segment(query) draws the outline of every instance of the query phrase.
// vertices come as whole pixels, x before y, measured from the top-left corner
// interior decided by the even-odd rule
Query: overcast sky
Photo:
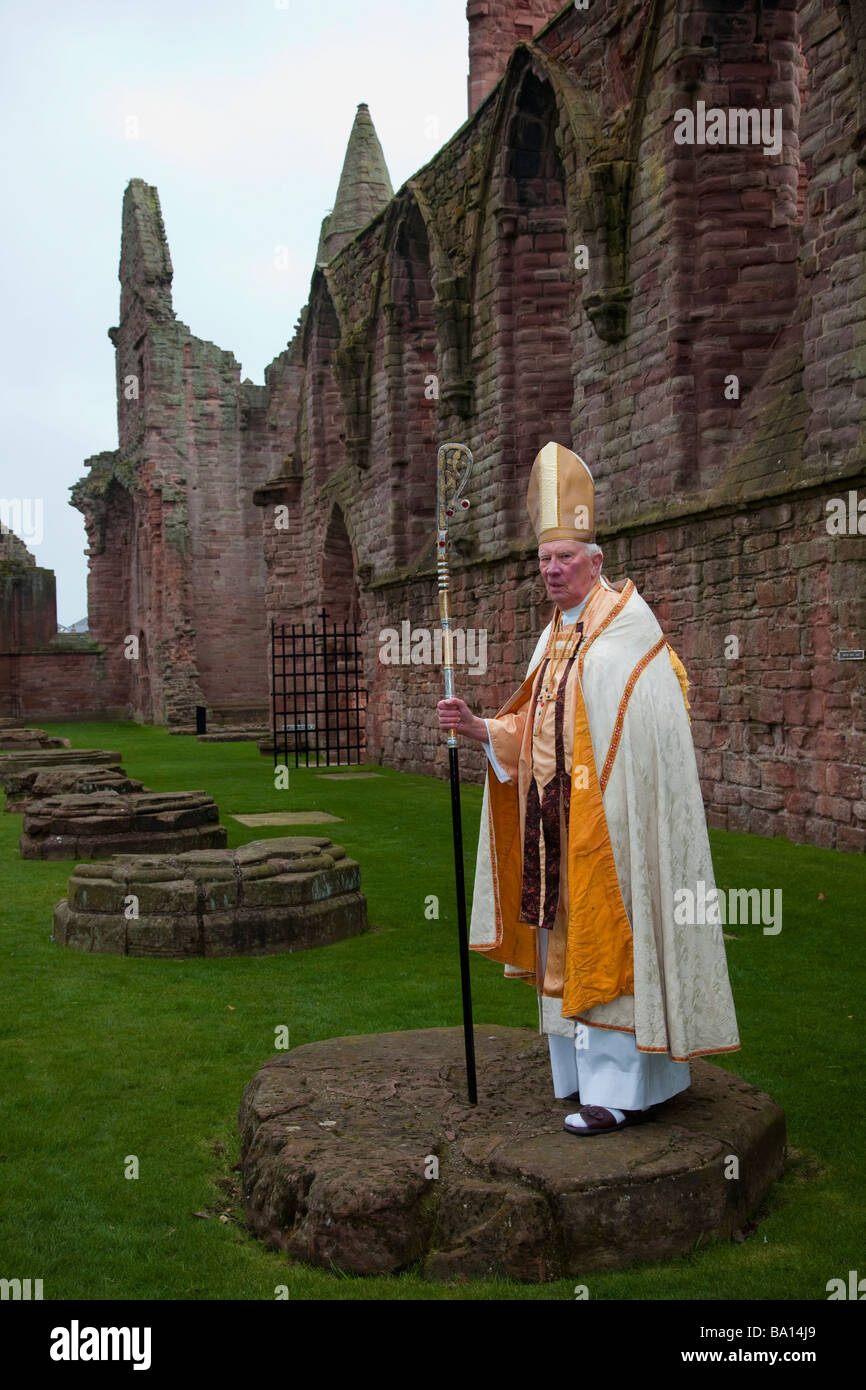
[[[236,354],[245,375],[261,383],[265,366],[287,343],[308,293],[321,219],[333,204],[345,149],[358,102],[368,102],[396,191],[466,120],[467,32],[464,0],[148,0],[147,5],[101,0],[0,0],[0,108],[3,116],[2,175],[5,194],[0,267],[4,308],[0,386],[4,427],[0,465],[0,498],[29,500],[32,521],[43,505],[44,539],[23,536],[38,563],[57,572],[58,622],[66,626],[86,615],[86,540],[82,515],[68,505],[68,489],[84,472],[84,458],[117,445],[113,350],[106,331],[118,322],[121,209],[125,185],[134,176],[158,187],[174,269],[174,312],[196,335]],[[288,270],[275,268],[275,247],[287,247]]]

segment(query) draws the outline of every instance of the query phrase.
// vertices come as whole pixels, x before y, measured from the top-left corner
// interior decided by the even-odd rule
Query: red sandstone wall
[[[0,654],[0,715],[36,721],[40,719],[121,719],[126,717],[124,698],[125,690],[107,677],[104,656],[98,652],[56,652],[13,655]]]
[[[56,609],[56,585],[53,571],[31,565],[4,564],[0,554],[0,653],[23,651],[47,644],[57,632]]]
[[[859,663],[839,661],[834,653],[857,646],[862,598],[854,601],[863,565],[856,538],[837,556],[825,528],[823,498],[815,498],[759,509],[748,516],[732,513],[705,520],[697,532],[690,524],[629,537],[600,538],[605,554],[605,573],[615,580],[629,576],[652,608],[689,674],[694,739],[710,825],[850,850],[866,849],[863,735],[850,716],[862,706],[862,677]],[[430,582],[379,590],[367,610],[367,679],[374,693],[367,728],[384,761],[413,771],[448,770],[435,722],[434,705],[442,694],[441,671],[416,665],[380,665],[377,632],[409,618],[413,629],[436,624],[435,584]],[[455,625],[486,630],[488,674],[457,671],[456,690],[478,713],[494,714],[521,680],[539,632],[551,612],[532,561],[473,566],[454,577]],[[461,766],[468,778],[483,775],[484,758],[467,744],[461,749]],[[803,610],[827,613],[827,623],[802,623]]]
[[[242,381],[234,356],[193,336],[171,310],[171,265],[156,190],[133,180],[124,198],[120,326],[110,332],[116,346],[119,450],[88,460],[91,473],[76,486],[74,500],[85,514],[89,540],[89,611],[91,632],[105,645],[109,679],[126,690],[126,708],[133,717],[172,724],[192,722],[195,705],[267,705],[265,563],[261,545],[261,520],[252,503],[252,490],[279,468],[280,455],[268,417],[268,390]],[[128,660],[129,637],[138,642],[138,655]]]
[[[515,44],[527,41],[563,7],[559,0],[468,0],[466,11],[469,29],[468,111],[471,116],[502,76]]]
[[[866,849],[861,665],[839,661],[834,653],[863,643],[862,540],[827,534],[826,501],[864,484],[864,267],[863,78],[845,6],[785,3],[737,9],[646,3],[624,8],[600,0],[584,12],[568,7],[530,50],[516,54],[498,95],[330,266],[293,359],[307,368],[298,392],[294,477],[281,487],[297,533],[308,539],[300,555],[265,532],[271,612],[298,620],[317,611],[323,591],[321,565],[337,507],[351,545],[367,656],[370,755],[415,771],[445,766],[433,710],[442,680],[433,668],[383,666],[377,658],[382,628],[436,624],[432,555],[408,498],[432,499],[436,441],[464,438],[476,455],[471,511],[455,530],[455,622],[488,629],[489,675],[457,682],[481,710],[495,710],[517,682],[545,617],[523,502],[532,456],[550,436],[579,448],[597,479],[597,515],[609,575],[634,579],[689,669],[693,684],[695,741],[711,823],[848,849]],[[674,113],[700,100],[723,107],[766,105],[783,112],[784,147],[778,159],[746,147],[687,148],[673,142]],[[410,318],[391,287],[405,282],[409,246],[413,283],[421,287]],[[420,425],[423,380],[436,375],[435,429]],[[305,483],[316,459],[330,459],[324,490]],[[480,776],[482,759],[466,748],[466,770]],[[573,252],[586,245],[590,266],[576,271]],[[739,378],[739,398],[724,396],[730,374]],[[343,328],[328,356],[334,313]]]
[[[55,577],[52,571],[36,566],[26,547],[9,532],[0,534],[0,715],[17,718],[62,717],[119,717],[124,710],[123,685],[106,679],[104,654],[88,635],[57,634]]]

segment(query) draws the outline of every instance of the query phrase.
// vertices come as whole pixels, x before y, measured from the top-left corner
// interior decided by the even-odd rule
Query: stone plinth
[[[79,949],[140,956],[177,957],[278,954],[328,944],[366,930],[366,901],[360,891],[360,869],[340,847],[322,837],[290,837],[253,842],[240,848],[134,858],[116,856],[110,865],[81,864],[69,879],[68,895],[54,909],[54,940]],[[135,910],[139,916],[127,918],[126,913]]]
[[[245,815],[233,815],[233,819],[251,828],[273,825],[314,824],[323,824],[340,822],[342,818],[323,811],[309,810],[292,812],[287,811]]]
[[[247,1223],[271,1245],[302,1261],[355,1274],[393,1273],[419,1261],[427,1278],[501,1277],[547,1281],[688,1253],[699,1238],[726,1237],[747,1223],[782,1170],[785,1153],[785,1115],[774,1101],[729,1072],[702,1060],[692,1062],[692,1087],[657,1111],[651,1122],[608,1135],[582,1139],[563,1130],[563,1119],[578,1103],[553,1100],[546,1038],[524,1030],[485,1025],[475,1028],[480,1103],[474,1108],[467,1103],[462,1029],[438,1029],[342,1038],[311,1044],[271,1059],[246,1087],[239,1113]],[[727,1177],[733,1155],[739,1160],[739,1178]]]
[[[0,752],[0,786],[7,790],[9,777],[29,769],[61,768],[69,765],[95,767],[107,767],[122,763],[122,755],[118,752],[94,749],[68,749],[40,749],[32,751]]]
[[[268,726],[270,711],[268,703],[254,705],[229,703],[210,705],[207,710],[208,728],[212,731],[220,729],[237,731],[242,730],[264,731]]]
[[[31,750],[58,748],[70,748],[70,740],[56,736],[50,736],[44,730],[29,728],[13,728],[0,726],[0,749],[13,752]]]
[[[278,738],[277,749],[277,755],[281,758],[284,751],[288,754],[305,753],[308,748],[309,741],[305,732],[296,733],[291,732],[286,735],[280,734]],[[258,739],[257,745],[259,752],[266,756],[273,756],[274,751],[273,734]]]
[[[109,789],[84,795],[63,795],[27,802],[19,851],[24,859],[106,858],[116,853],[143,854],[162,851],[176,853],[196,849],[222,848],[226,842],[226,829],[219,824],[219,811],[213,800],[202,791],[119,794]]]
[[[42,769],[30,768],[15,774],[7,774],[6,783],[7,798],[5,808],[7,812],[19,813],[25,810],[29,802],[66,793],[81,795],[108,790],[118,793],[131,792],[145,792],[149,790],[143,783],[127,776],[122,766],[92,767],[71,765],[66,767]]]
[[[266,731],[261,729],[251,730],[225,728],[215,732],[198,735],[198,741],[204,743],[233,742],[259,742],[265,737]]]

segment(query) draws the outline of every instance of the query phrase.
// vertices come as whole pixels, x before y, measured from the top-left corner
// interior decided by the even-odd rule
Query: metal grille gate
[[[303,754],[305,766],[326,764],[361,763],[365,747],[365,714],[367,691],[358,683],[361,670],[357,631],[346,624],[327,623],[324,608],[315,624],[271,624],[272,684],[272,715],[274,763],[288,765],[288,757],[293,751],[296,768]]]

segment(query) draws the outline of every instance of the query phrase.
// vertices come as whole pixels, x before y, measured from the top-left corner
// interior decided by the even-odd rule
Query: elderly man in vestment
[[[690,1083],[689,1058],[738,1050],[739,1043],[720,922],[681,925],[674,917],[677,890],[711,891],[714,878],[686,699],[687,677],[650,610],[629,579],[614,588],[601,574],[602,553],[594,541],[594,486],[588,467],[576,454],[553,442],[543,447],[532,468],[527,506],[539,541],[539,565],[555,608],[553,619],[541,635],[522,685],[494,719],[480,720],[458,698],[438,702],[439,724],[483,743],[489,763],[483,804],[470,937],[471,946],[505,965],[505,974],[532,982],[538,992],[540,1028],[548,1035],[555,1096],[581,1102],[564,1128],[588,1138],[640,1122]]]

